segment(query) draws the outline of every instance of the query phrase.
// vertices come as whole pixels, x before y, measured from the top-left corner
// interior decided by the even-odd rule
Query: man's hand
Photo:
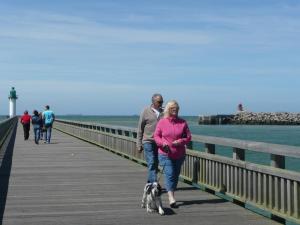
[[[141,153],[143,151],[143,147],[141,146],[139,147],[137,147],[138,152]]]

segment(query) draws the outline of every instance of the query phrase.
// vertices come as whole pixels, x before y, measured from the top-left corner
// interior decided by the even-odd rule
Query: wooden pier
[[[143,166],[97,146],[83,141],[56,130],[53,131],[52,144],[35,144],[31,133],[30,140],[24,142],[22,129],[19,124],[17,131],[15,143],[8,145],[7,149],[0,149],[6,152],[8,163],[2,160],[1,171],[1,221],[3,225],[33,225],[76,224],[80,225],[89,224],[131,224],[206,224],[219,225],[223,224],[256,225],[280,224],[275,221],[264,217],[237,205],[184,183],[180,183],[176,198],[180,208],[174,209],[168,208],[167,195],[163,194],[163,203],[166,213],[165,217],[157,214],[147,214],[145,209],[140,209],[141,197],[146,175],[146,168]]]

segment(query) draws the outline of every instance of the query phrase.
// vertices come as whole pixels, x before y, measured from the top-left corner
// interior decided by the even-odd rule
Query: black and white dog
[[[154,182],[152,183],[147,183],[144,188],[144,190],[141,207],[144,208],[146,207],[148,213],[158,212],[160,215],[164,215],[164,211],[162,207],[161,195],[162,193],[161,187],[158,182]]]

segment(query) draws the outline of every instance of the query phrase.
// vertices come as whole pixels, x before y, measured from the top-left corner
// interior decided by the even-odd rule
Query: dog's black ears
[[[158,187],[158,195],[159,197],[162,193],[162,189],[160,185],[158,183],[157,189]]]
[[[146,193],[149,194],[150,194],[152,188],[152,184],[151,184],[147,186],[146,189]]]

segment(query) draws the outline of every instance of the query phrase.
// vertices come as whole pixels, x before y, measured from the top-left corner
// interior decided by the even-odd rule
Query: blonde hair
[[[176,107],[177,107],[179,111],[179,107],[180,109],[178,102],[176,100],[172,100],[168,102],[165,107],[164,112],[164,117],[169,117],[170,115],[169,110],[171,109],[169,108]]]

